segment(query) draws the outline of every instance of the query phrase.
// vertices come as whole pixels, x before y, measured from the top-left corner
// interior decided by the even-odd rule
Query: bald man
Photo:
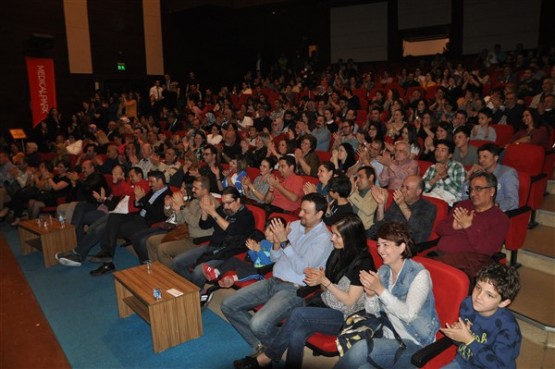
[[[377,186],[372,186],[372,194],[378,205],[375,220],[374,229],[378,229],[383,224],[389,222],[399,222],[407,224],[411,232],[416,243],[427,241],[429,238],[437,211],[436,206],[422,197],[424,189],[424,183],[421,177],[416,175],[410,175],[404,179],[400,188],[393,193],[393,202],[386,211],[385,204],[387,203],[388,191]]]

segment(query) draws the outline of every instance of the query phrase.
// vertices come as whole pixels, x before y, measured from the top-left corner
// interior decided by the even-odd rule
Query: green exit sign
[[[124,63],[117,63],[117,70],[120,71],[126,71],[126,64]]]

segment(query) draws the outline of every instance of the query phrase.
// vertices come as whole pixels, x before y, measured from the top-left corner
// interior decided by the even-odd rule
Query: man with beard
[[[215,255],[221,252],[226,245],[238,246],[242,246],[248,237],[254,230],[254,218],[252,213],[248,210],[244,204],[244,200],[239,193],[234,187],[227,187],[222,192],[222,204],[218,207],[207,195],[200,200],[201,217],[200,215],[199,225],[201,229],[214,229],[211,239],[208,245],[203,245],[195,248],[175,257],[173,261],[173,268],[176,272],[192,282],[201,288],[203,288],[206,281],[202,271],[202,266],[198,262],[201,257],[206,254],[211,254]],[[211,258],[205,262],[212,267],[216,267],[222,264],[225,260],[219,260],[215,258]]]
[[[228,320],[247,342],[257,353],[263,346],[268,347],[276,335],[279,323],[288,316],[293,309],[303,304],[303,298],[298,296],[298,289],[305,285],[305,268],[315,268],[324,267],[326,260],[332,249],[330,234],[322,220],[327,207],[327,201],[322,195],[315,193],[309,193],[302,198],[299,220],[288,224],[287,229],[279,220],[274,219],[270,226],[275,239],[270,256],[274,264],[272,278],[262,280],[241,289],[224,300],[221,306],[222,311]],[[261,304],[265,305],[255,315],[251,315],[250,310]]]

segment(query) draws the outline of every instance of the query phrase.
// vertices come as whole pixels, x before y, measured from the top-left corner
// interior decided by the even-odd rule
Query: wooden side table
[[[18,228],[20,240],[20,245],[23,256],[36,251],[42,251],[45,268],[57,264],[55,257],[56,252],[63,252],[71,250],[75,248],[77,244],[74,226],[68,223],[62,227],[61,223],[56,219],[52,219],[52,223],[48,222],[48,228],[44,228],[43,226],[39,226],[36,219],[32,220],[21,221]]]
[[[159,262],[155,262],[150,267],[150,272],[145,264],[113,273],[114,277],[119,318],[123,318],[136,313],[150,325],[154,352],[157,353],[202,335],[202,324],[199,293],[199,288],[174,272]],[[161,289],[161,299],[155,300],[153,290],[157,288]],[[179,290],[183,294],[176,297],[168,293],[169,289]]]

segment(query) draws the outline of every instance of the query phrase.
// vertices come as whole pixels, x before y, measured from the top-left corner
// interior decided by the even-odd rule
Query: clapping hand
[[[361,283],[365,291],[368,296],[372,296],[381,294],[383,292],[384,288],[377,273],[373,271],[368,271],[362,270],[359,275]]]
[[[270,229],[274,235],[274,243],[283,242],[287,240],[288,235],[289,231],[286,227],[279,219],[275,218],[273,218],[270,223]]]
[[[452,226],[454,230],[460,230],[469,228],[472,224],[474,215],[475,215],[475,210],[469,211],[464,208],[458,207],[453,210],[453,216],[454,218]]]
[[[318,191],[317,190],[316,185],[310,182],[306,182],[303,187],[303,191],[305,195],[310,193],[314,193]]]
[[[318,268],[305,268],[304,272],[305,276],[304,281],[308,286],[315,286],[321,284],[323,279],[325,278],[325,273],[324,269],[322,267]]]
[[[248,249],[255,252],[259,252],[261,248],[260,247],[260,243],[259,243],[254,240],[249,238],[249,239],[246,240],[245,245]]]
[[[395,202],[399,207],[400,208],[404,206],[402,205],[407,205],[405,199],[405,197],[402,191],[398,189],[396,190],[395,190],[393,195],[393,199]],[[387,193],[387,190],[384,191]]]
[[[388,196],[388,191],[385,189],[381,188],[378,186],[372,186],[370,190],[373,197],[376,202],[379,206],[385,206]]]
[[[464,322],[460,316],[458,321],[451,324],[447,323],[445,328],[440,328],[441,331],[448,337],[455,341],[463,343],[467,343],[471,341],[473,337],[471,330],[472,323],[469,321]]]

